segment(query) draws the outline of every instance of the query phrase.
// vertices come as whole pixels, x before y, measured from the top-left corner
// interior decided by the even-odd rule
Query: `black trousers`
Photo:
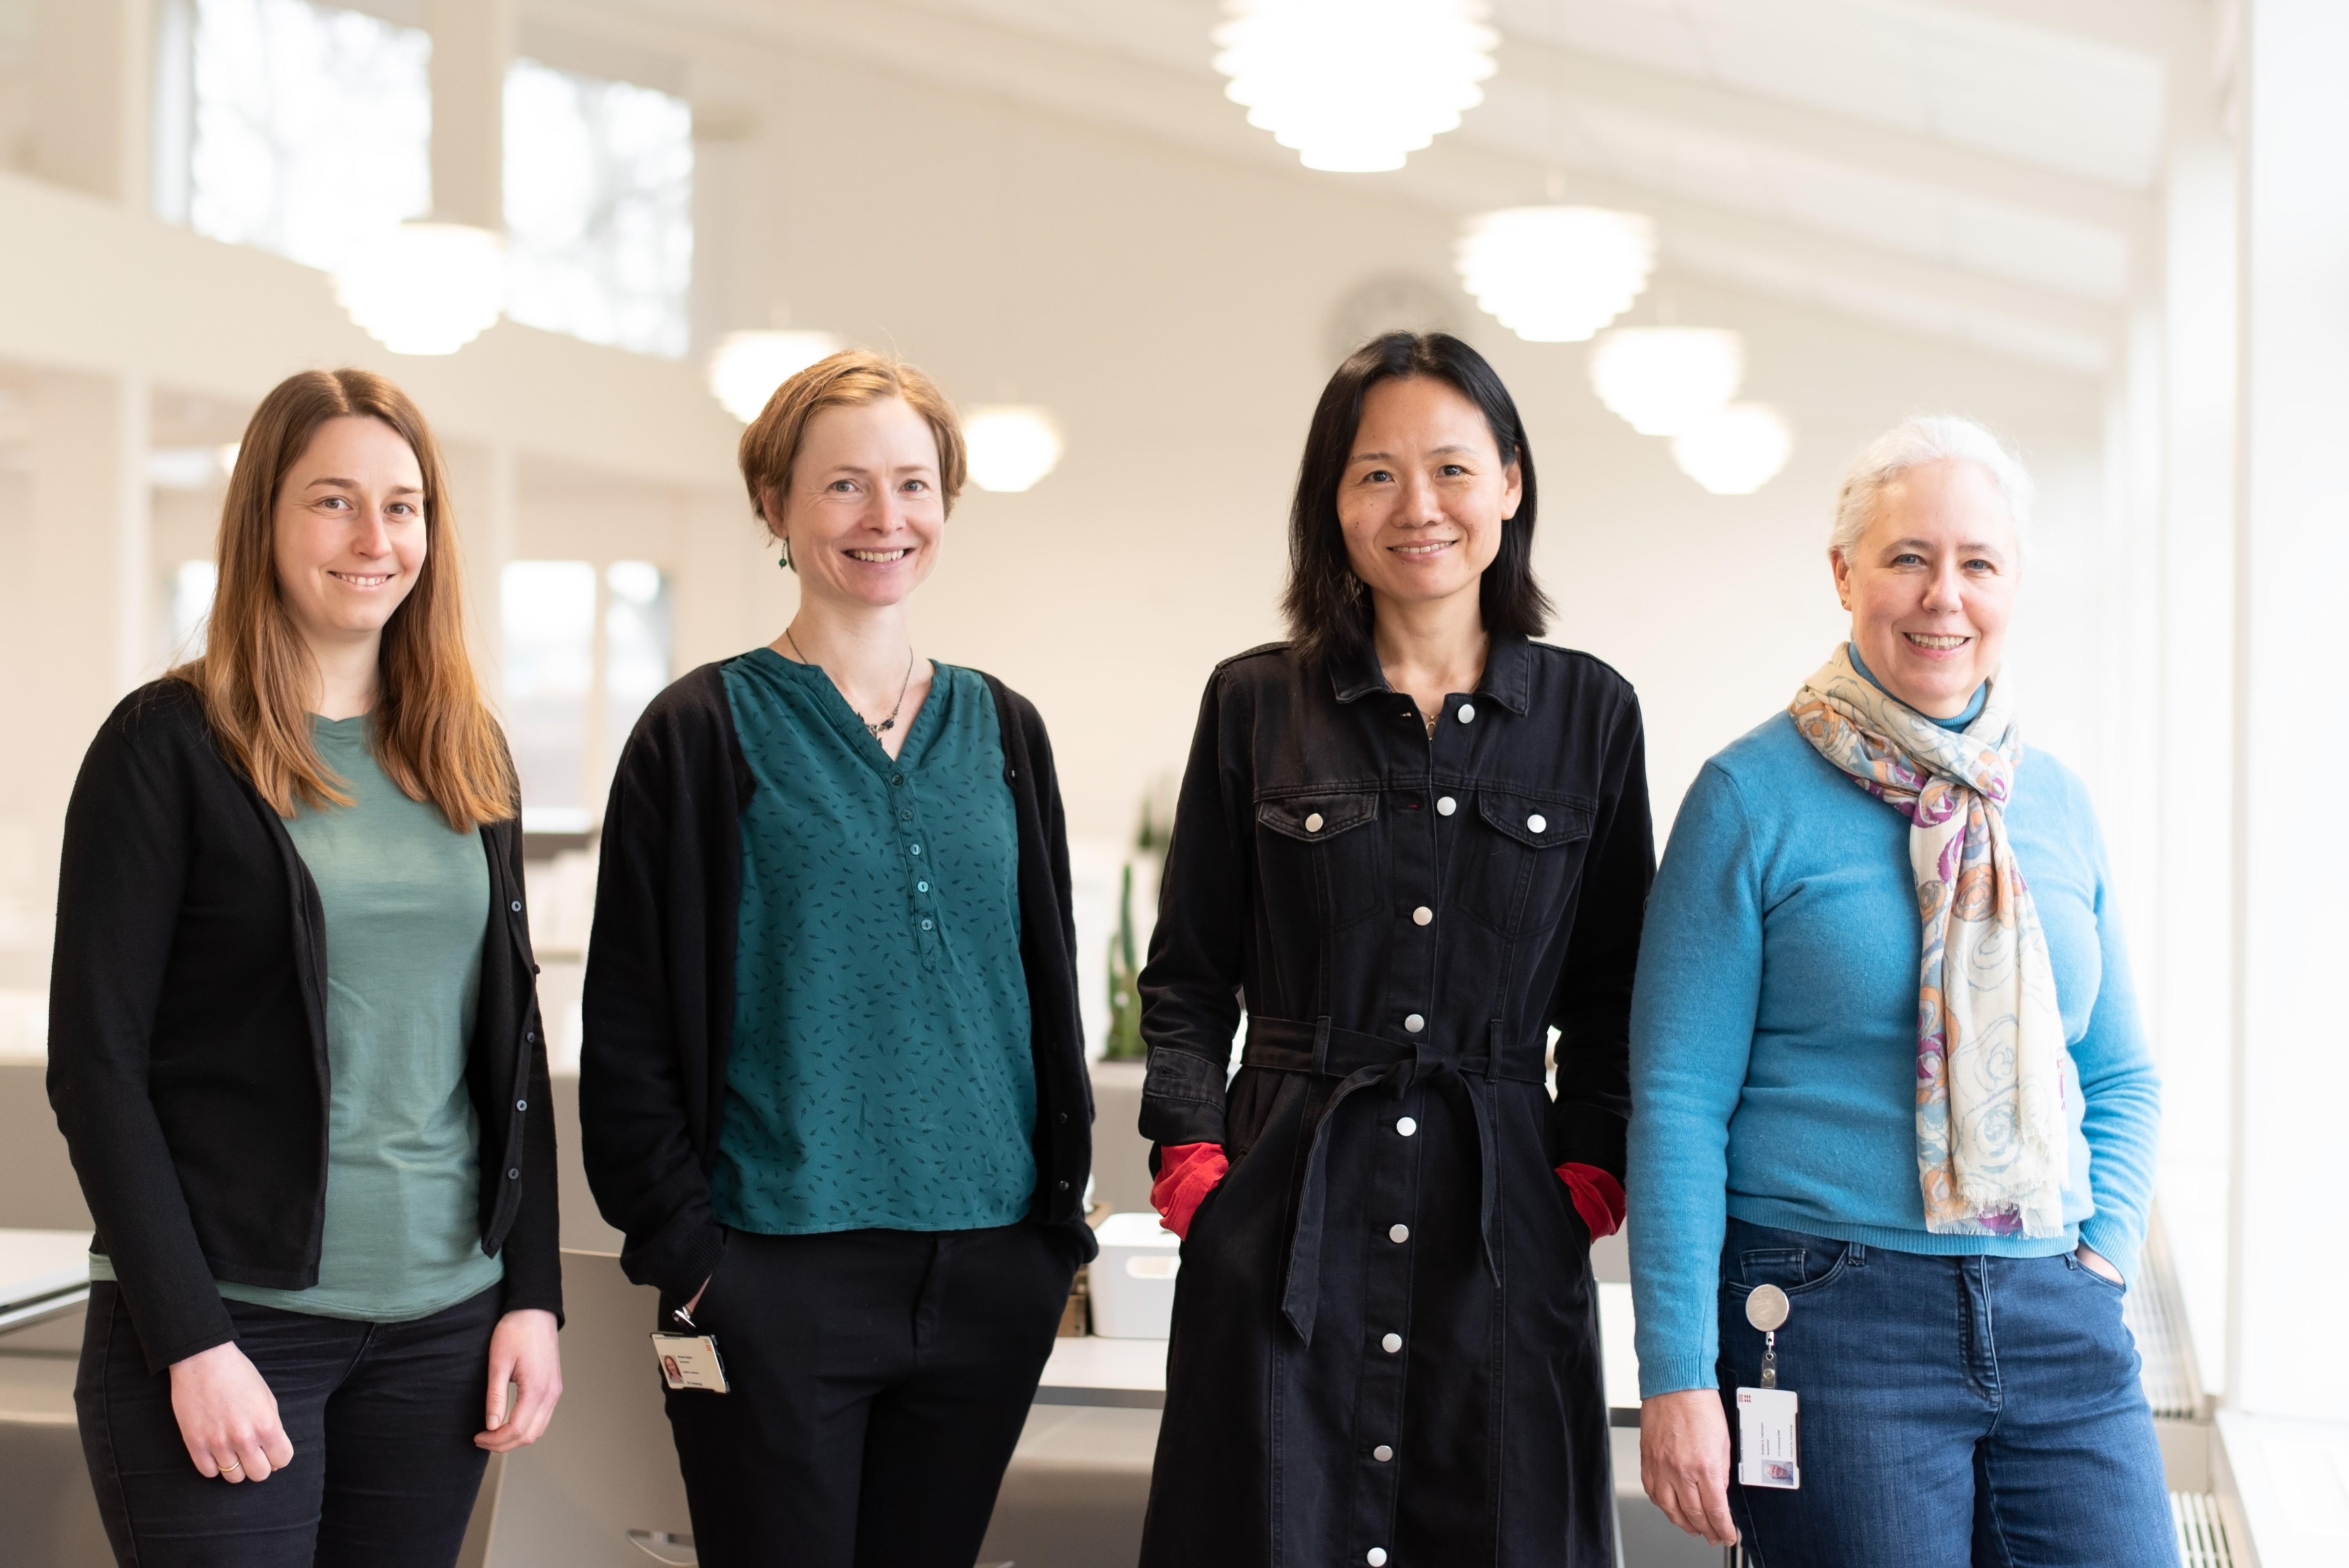
[[[664,1389],[704,1568],[971,1568],[1056,1332],[1076,1263],[1067,1242],[1032,1224],[968,1232],[922,1233],[870,1230],[807,1236],[769,1236],[733,1231],[693,1321],[715,1339],[731,1388],[730,1393]]]
[[[117,1284],[93,1284],[76,1386],[78,1421],[101,1516],[119,1563],[130,1568],[426,1568],[455,1563],[488,1458],[471,1440],[483,1425],[489,1341],[501,1314],[501,1286],[424,1318],[392,1325],[354,1322],[226,1301],[241,1348],[270,1386],[295,1457],[264,1480],[233,1484],[202,1476],[188,1455],[172,1409],[169,1373],[151,1374]]]

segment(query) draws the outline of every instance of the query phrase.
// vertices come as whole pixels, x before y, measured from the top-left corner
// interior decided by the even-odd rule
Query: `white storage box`
[[[1122,1212],[1110,1215],[1095,1231],[1101,1253],[1088,1268],[1088,1285],[1093,1335],[1106,1337],[1163,1339],[1169,1336],[1182,1238],[1164,1229],[1155,1212]]]

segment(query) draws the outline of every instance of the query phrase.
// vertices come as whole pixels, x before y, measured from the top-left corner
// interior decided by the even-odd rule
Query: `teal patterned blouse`
[[[716,1218],[733,1228],[767,1234],[804,1234],[866,1228],[946,1232],[1014,1223],[1027,1215],[1036,1175],[1031,1140],[1036,1113],[1030,1004],[1020,956],[1017,825],[992,692],[977,672],[942,664],[894,762],[822,672],[760,648],[720,667],[730,710],[756,788],[741,815],[743,853],[733,1036],[712,1191]]]

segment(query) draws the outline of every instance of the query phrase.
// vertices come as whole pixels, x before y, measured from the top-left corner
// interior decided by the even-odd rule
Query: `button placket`
[[[1358,1542],[1391,1540],[1401,1476],[1392,1460],[1401,1434],[1409,1355],[1412,1249],[1380,1241],[1365,1259],[1361,1365],[1358,1385],[1356,1445],[1360,1466],[1352,1490],[1350,1529]],[[1423,1091],[1415,1087],[1381,1113],[1380,1135],[1362,1213],[1373,1223],[1415,1213],[1424,1140],[1395,1134],[1402,1121],[1410,1121],[1415,1132]]]
[[[933,875],[911,789],[903,770],[893,770],[888,776],[890,812],[905,854],[908,876],[914,890],[911,913],[915,938],[921,953],[924,969],[934,970],[938,966],[941,936],[936,927],[939,914],[932,890]]]

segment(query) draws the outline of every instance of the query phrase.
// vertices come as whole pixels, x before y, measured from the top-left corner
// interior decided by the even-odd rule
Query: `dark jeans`
[[[353,1322],[225,1301],[240,1346],[272,1388],[295,1460],[265,1480],[234,1484],[202,1476],[189,1458],[172,1409],[169,1372],[151,1375],[117,1284],[101,1281],[92,1285],[75,1393],[79,1428],[100,1513],[118,1560],[128,1568],[418,1568],[455,1563],[488,1458],[471,1440],[483,1425],[489,1341],[501,1313],[499,1286],[423,1319],[387,1325]]]
[[[1755,1568],[2170,1568],[2178,1563],[2163,1470],[2132,1337],[2120,1317],[2123,1291],[2067,1254],[2034,1259],[1928,1256],[1833,1241],[1731,1219],[1722,1260],[1720,1381],[1733,1438],[1738,1427],[1733,1388],[1757,1385],[1764,1339],[1744,1316],[1750,1289],[1766,1282],[1785,1289],[1791,1312],[1777,1334],[1778,1385],[1799,1395],[1799,1491],[1731,1485],[1732,1510]]]
[[[938,1233],[870,1230],[807,1236],[770,1236],[733,1231],[693,1321],[715,1339],[732,1391],[665,1390],[701,1562],[708,1568],[971,1568],[1054,1337],[1076,1264],[1067,1242],[1031,1224]],[[647,1354],[645,1376],[659,1376]]]

